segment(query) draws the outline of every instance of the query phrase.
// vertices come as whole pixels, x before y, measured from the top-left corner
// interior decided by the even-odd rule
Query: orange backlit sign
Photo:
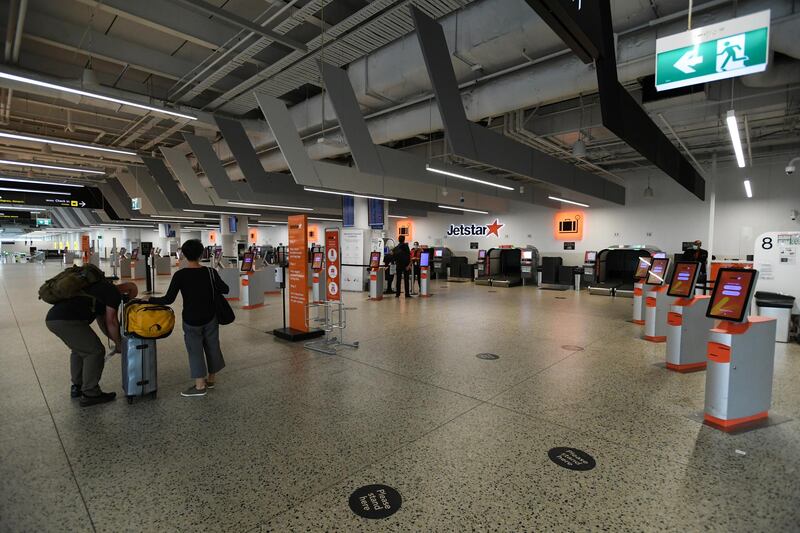
[[[413,222],[410,220],[405,219],[397,221],[397,237],[404,236],[406,243],[413,242]]]
[[[575,211],[564,211],[556,213],[554,220],[554,235],[557,240],[577,241],[582,240],[585,222],[585,216],[583,212]]]

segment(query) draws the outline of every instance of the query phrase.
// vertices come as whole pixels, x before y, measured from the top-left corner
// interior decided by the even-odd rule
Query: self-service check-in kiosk
[[[326,290],[326,278],[324,260],[324,251],[315,251],[312,255],[312,261],[311,265],[312,275],[312,299],[313,303],[320,303],[325,300]]]
[[[776,319],[772,317],[748,316],[751,296],[759,274],[756,270],[724,268],[719,270],[707,310],[707,317],[721,321],[717,327],[711,329],[707,349],[707,364],[704,419],[707,424],[726,431],[739,429],[766,419],[771,402],[774,362]]]
[[[381,251],[374,251],[370,253],[369,272],[369,300],[382,300],[383,298],[384,276],[383,267],[381,267]]]
[[[523,287],[527,284],[533,284],[537,273],[537,265],[535,265],[534,256],[534,250],[522,250],[521,253],[520,266],[521,276]]]
[[[487,270],[487,255],[486,250],[478,250],[478,259],[476,264],[475,277],[476,281],[487,278],[488,271]]]
[[[633,323],[641,325],[645,325],[646,303],[646,299],[644,295],[645,285],[645,280],[651,264],[651,256],[644,256],[639,258],[638,266],[634,274],[633,307]]]
[[[706,308],[710,296],[695,295],[695,287],[700,271],[700,262],[678,261],[675,266],[670,281],[667,295],[675,298],[667,317],[667,335],[666,368],[678,372],[690,372],[706,369],[706,355],[709,332],[714,325],[714,320],[706,316]]]
[[[239,277],[241,309],[255,309],[264,305],[264,286],[261,275],[255,271],[255,256],[254,252],[245,252],[242,257]]]
[[[433,251],[432,263],[431,268],[433,275],[436,279],[447,279],[448,275],[448,268],[450,264],[450,260],[452,253],[449,248],[435,247]]]
[[[427,297],[431,296],[429,289],[430,267],[430,252],[424,250],[420,255],[420,297]]]
[[[669,258],[656,258],[651,260],[651,265],[645,283],[645,303],[646,307],[645,316],[645,328],[644,339],[653,342],[665,342],[667,333],[667,316],[674,298],[667,295],[668,287],[665,283],[669,264]]]

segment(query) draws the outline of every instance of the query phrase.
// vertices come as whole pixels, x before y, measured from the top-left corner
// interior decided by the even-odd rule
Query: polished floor
[[[58,269],[56,265],[0,265],[0,532],[144,531],[670,531],[773,532],[800,531],[800,345],[777,347],[772,412],[790,421],[741,435],[727,435],[688,418],[703,407],[704,373],[677,375],[659,367],[665,348],[638,339],[641,328],[629,323],[631,300],[527,288],[495,289],[467,284],[434,282],[431,299],[367,301],[363,295],[347,294],[349,340],[361,341],[358,350],[342,349],[336,357],[312,352],[264,334],[282,322],[279,297],[268,297],[266,308],[238,312],[237,322],[222,329],[223,349],[228,365],[207,397],[186,399],[178,395],[190,382],[180,329],[159,344],[159,397],[129,405],[124,401],[82,409],[69,396],[68,352],[44,327],[45,304],[36,300],[36,288]],[[382,483],[401,492],[402,508],[383,521],[359,518],[347,503],[354,489]],[[549,449],[570,446],[589,453],[598,465],[591,471],[572,471],[549,460]],[[107,364],[102,387],[121,393],[119,356]],[[476,358],[483,351],[499,355],[495,361]],[[165,290],[168,279],[158,278],[158,289]]]

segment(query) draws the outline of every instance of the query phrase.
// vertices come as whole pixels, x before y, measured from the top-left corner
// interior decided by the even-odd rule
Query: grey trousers
[[[215,317],[212,321],[202,326],[194,326],[183,323],[184,338],[189,360],[191,377],[195,379],[206,377],[208,373],[216,373],[225,367],[225,362],[221,351],[219,337],[219,325]]]
[[[104,368],[105,356],[105,347],[100,339],[88,323],[84,321],[66,320],[46,321],[46,327],[71,349],[70,363],[72,383],[78,387],[85,395],[95,396],[101,393],[99,382]]]

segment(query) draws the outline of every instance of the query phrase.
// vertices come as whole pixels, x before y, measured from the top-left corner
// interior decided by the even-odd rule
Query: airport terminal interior
[[[6,35],[0,81],[0,532],[636,531],[800,532],[800,46],[800,1],[781,0],[1,0]]]

